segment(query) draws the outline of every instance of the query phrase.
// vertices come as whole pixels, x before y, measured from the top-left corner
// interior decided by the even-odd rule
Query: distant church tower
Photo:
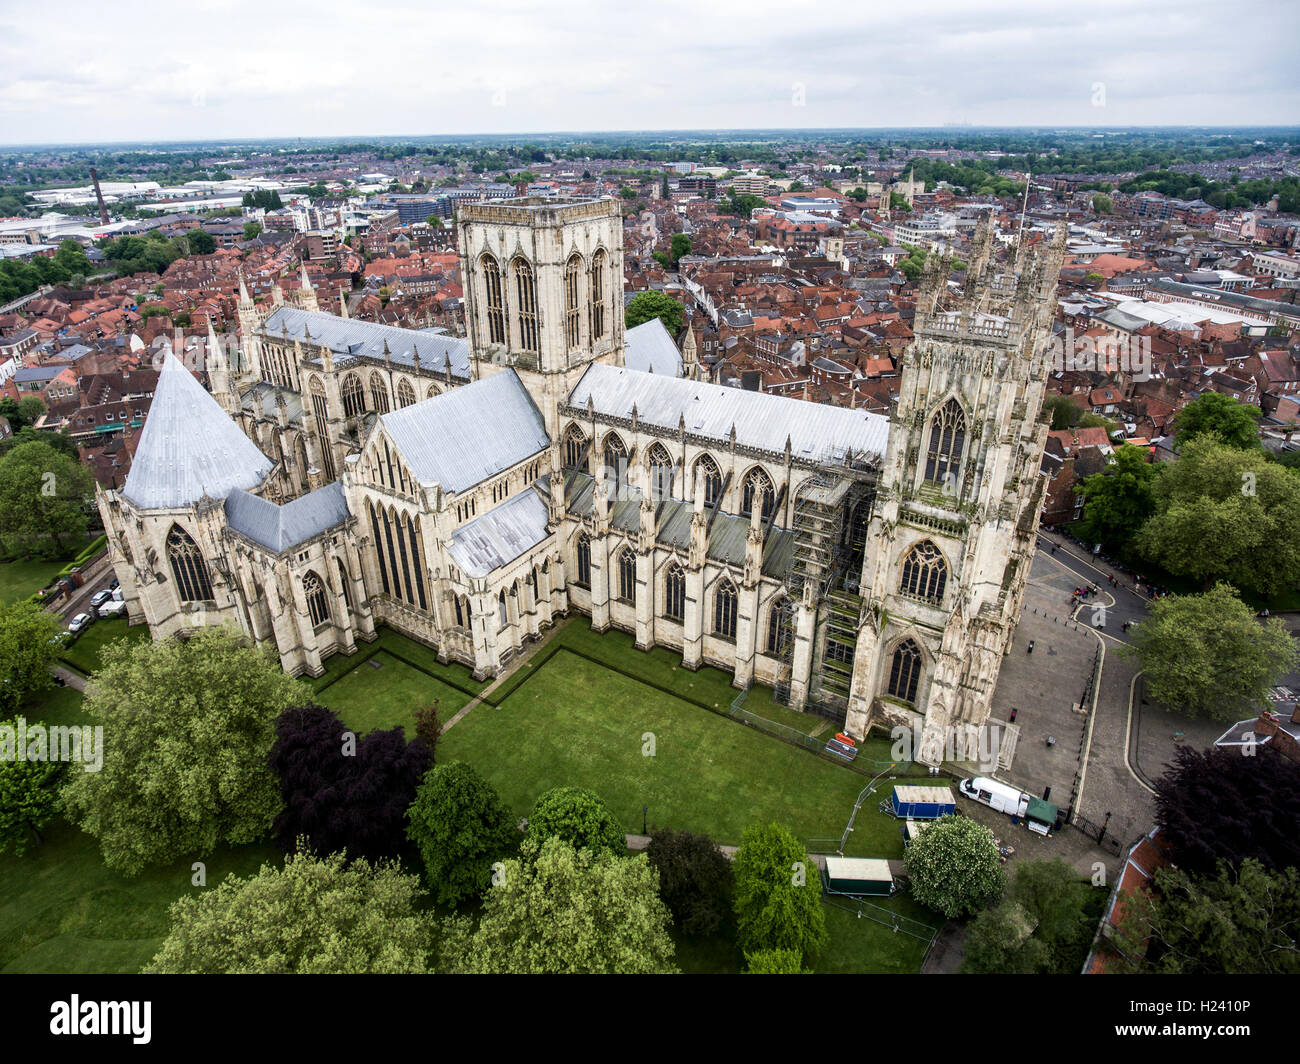
[[[613,198],[569,203],[536,198],[497,203],[469,204],[458,209],[458,235],[468,339],[477,374],[485,375],[507,366],[515,368],[546,419],[547,430],[555,439],[558,435],[558,410],[590,361],[622,366],[625,338],[623,291],[621,206]]]
[[[866,540],[861,579],[864,599],[846,726],[860,736],[871,723],[908,725],[921,734],[920,761],[938,765],[947,750],[970,750],[977,730],[987,721],[1001,659],[1009,648],[1032,560],[1045,483],[1039,469],[1048,427],[1040,417],[1049,363],[1048,346],[1064,240],[1063,228],[1043,253],[1020,257],[1021,273],[996,274],[989,262],[987,220],[981,221],[968,288],[948,299],[948,260],[931,255],[919,287],[913,341],[903,356],[901,386]]]

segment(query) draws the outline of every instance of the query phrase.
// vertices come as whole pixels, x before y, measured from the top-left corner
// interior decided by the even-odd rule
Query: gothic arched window
[[[755,468],[746,476],[743,487],[741,513],[748,518],[753,512],[756,496],[760,496],[758,503],[763,521],[770,519],[775,499],[775,493],[770,479],[763,469]]]
[[[624,600],[634,605],[636,601],[636,560],[635,553],[630,548],[626,548],[619,554],[619,597]]]
[[[665,579],[665,617],[678,622],[684,621],[685,585],[685,572],[676,561],[669,565]]]
[[[619,435],[611,431],[606,437],[603,450],[604,461],[606,469],[606,481],[615,497],[622,497],[621,487],[625,486],[628,457],[627,447]]]
[[[769,611],[766,647],[768,655],[777,656],[784,651],[789,642],[791,636],[792,604],[788,598],[782,597],[772,605]]]
[[[388,387],[378,372],[370,374],[370,388],[374,411],[379,414],[386,414],[390,408]]]
[[[491,254],[485,254],[480,261],[484,276],[484,284],[486,300],[486,318],[488,329],[488,343],[505,344],[505,322],[502,280],[501,273],[496,260]]]
[[[922,657],[919,649],[913,640],[907,639],[896,648],[893,655],[888,686],[889,695],[914,704],[922,666]]]
[[[949,569],[944,556],[935,544],[927,540],[916,544],[903,559],[900,591],[904,594],[929,600],[937,604],[942,601]]]
[[[728,579],[724,578],[715,593],[713,630],[715,635],[732,640],[736,639],[737,621],[737,592],[735,587]]]
[[[414,404],[416,401],[415,391],[409,381],[404,378],[399,381],[396,392],[398,409]]]
[[[537,307],[534,274],[530,265],[524,258],[516,258],[513,264],[517,302],[517,312],[520,343],[522,349],[526,351],[538,351]]]
[[[584,587],[590,587],[591,581],[591,539],[585,532],[578,536],[576,551],[577,573],[577,583]]]
[[[354,373],[348,373],[342,380],[341,390],[345,418],[359,416],[366,410],[364,393],[361,381],[358,375]]]
[[[648,459],[651,476],[651,495],[655,500],[671,498],[672,493],[675,469],[673,460],[662,443],[656,442],[649,450]]]
[[[704,491],[704,503],[706,507],[712,507],[717,501],[720,495],[722,487],[722,479],[720,471],[716,463],[710,456],[705,454],[695,463],[695,483],[698,485],[703,477]]]
[[[564,467],[570,469],[580,469],[584,466],[587,441],[583,430],[576,425],[571,425],[565,434],[564,453]]]
[[[317,627],[331,620],[324,584],[314,572],[309,572],[303,578],[302,585],[307,604],[312,627]]]
[[[335,477],[332,447],[329,441],[328,419],[328,401],[324,387],[320,379],[314,375],[309,379],[309,390],[315,423],[319,454],[331,481]]]
[[[213,598],[207,566],[200,550],[191,537],[179,525],[173,525],[168,535],[166,545],[171,568],[176,583],[178,596],[181,601],[205,601]]]
[[[605,274],[607,257],[604,249],[597,249],[592,258],[589,289],[590,305],[589,316],[592,342],[604,338],[606,321],[605,314]]]
[[[581,313],[580,294],[580,279],[582,267],[582,258],[576,254],[570,257],[566,265],[565,278],[566,309],[565,316],[566,341],[569,349],[577,348],[581,341],[580,318]]]
[[[964,449],[967,429],[965,415],[955,399],[951,399],[937,411],[932,420],[929,445],[927,450],[925,480],[955,486]]]

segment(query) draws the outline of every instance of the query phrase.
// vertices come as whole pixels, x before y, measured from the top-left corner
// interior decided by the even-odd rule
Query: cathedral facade
[[[949,284],[946,263],[931,257],[902,371],[902,394],[890,417],[699,382],[657,321],[624,329],[620,206],[614,201],[524,201],[464,206],[458,219],[467,336],[386,327],[320,311],[308,289],[258,308],[241,289],[239,345],[210,336],[210,394],[174,359],[165,365],[126,486],[98,497],[130,619],[148,623],[156,639],[220,622],[276,647],[286,671],[317,676],[332,653],[351,654],[384,623],[490,678],[564,614],[582,613],[596,629],[625,629],[640,647],[672,647],[689,669],[706,663],[732,673],[736,686],[767,683],[792,705],[836,715],[859,737],[874,723],[909,724],[922,736],[921,759],[936,764],[951,733],[983,726],[1023,596],[1041,504],[1045,354],[1064,239],[998,266],[981,228],[964,288]]]

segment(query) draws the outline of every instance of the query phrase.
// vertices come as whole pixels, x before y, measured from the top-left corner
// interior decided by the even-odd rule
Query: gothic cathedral
[[[639,647],[670,646],[689,669],[708,664],[730,672],[737,687],[766,683],[791,705],[837,717],[857,737],[875,723],[911,725],[922,737],[921,760],[936,765],[953,739],[983,726],[1024,593],[1045,482],[1039,469],[1047,430],[1040,416],[1063,235],[1033,253],[1021,246],[1000,265],[982,224],[963,286],[949,282],[947,261],[930,257],[920,290],[912,343],[902,359],[901,395],[890,417],[701,382],[657,321],[624,329],[620,205],[610,201],[527,200],[464,206],[457,221],[468,335],[393,328],[320,311],[309,286],[258,307],[241,283],[239,343],[209,336],[209,394],[174,358],[166,362],[126,485],[98,496],[131,622],[148,624],[157,640],[210,624],[231,624],[276,648],[287,672],[318,676],[328,655],[353,653],[385,624],[489,678],[565,614],[632,633]]]

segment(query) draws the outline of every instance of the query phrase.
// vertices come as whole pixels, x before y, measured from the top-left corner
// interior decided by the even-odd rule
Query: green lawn
[[[571,785],[591,788],[605,798],[628,832],[641,832],[643,805],[648,807],[650,824],[707,833],[721,844],[738,844],[745,827],[770,820],[784,821],[801,840],[841,836],[859,792],[869,782],[865,776],[561,649],[496,707],[482,702],[442,738],[438,758],[467,760],[491,780],[514,811],[525,816],[538,795],[552,786]],[[902,846],[896,822],[875,809],[890,787],[886,778],[859,815],[847,852],[859,856],[901,857]],[[699,675],[680,669],[676,682],[689,692]],[[646,733],[654,734],[655,756],[642,756]],[[712,679],[703,677],[705,693]]]
[[[823,905],[830,942],[821,953],[805,958],[804,965],[816,974],[914,974],[919,970],[928,943],[873,920],[824,901]],[[744,957],[734,941],[733,933],[727,933],[707,938],[691,938],[673,934],[677,948],[676,965],[686,974],[738,973],[744,970]],[[943,920],[902,894],[888,899],[871,899],[875,905],[937,928]]]
[[[84,675],[88,676],[99,669],[102,663],[102,650],[109,643],[124,640],[130,643],[149,642],[150,632],[147,625],[129,626],[125,617],[99,619],[81,634],[79,638],[65,649],[61,656],[62,662]]]
[[[57,560],[20,559],[0,563],[0,605],[6,605],[29,596],[49,584],[63,567],[77,555],[92,540],[91,536]]]
[[[362,735],[376,729],[389,729],[402,725],[409,739],[414,737],[414,714],[417,709],[438,700],[439,718],[445,722],[471,699],[471,695],[448,685],[407,664],[384,649],[369,656],[352,670],[316,693],[318,701],[338,713],[347,726]]]
[[[52,826],[44,845],[30,849],[21,859],[10,854],[0,858],[0,973],[135,973],[153,957],[168,929],[167,906],[182,894],[199,892],[191,883],[193,860],[204,860],[208,886],[216,886],[227,874],[250,875],[266,861],[279,862],[280,856],[267,845],[220,849],[214,854],[185,859],[128,879],[105,868],[95,839],[61,819]]]

